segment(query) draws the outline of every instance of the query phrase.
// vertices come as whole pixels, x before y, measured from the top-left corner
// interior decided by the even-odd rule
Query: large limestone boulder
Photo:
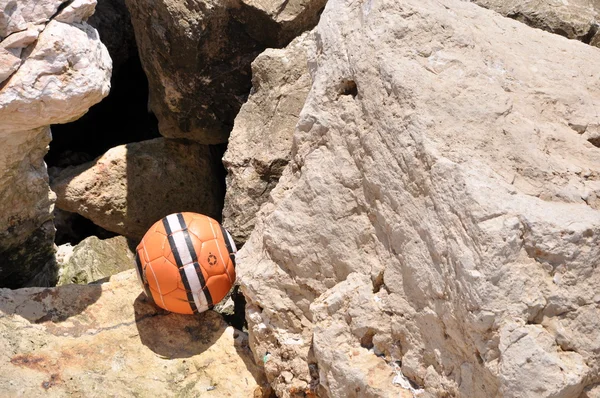
[[[48,285],[56,282],[56,268],[53,262],[54,227],[51,220],[54,197],[48,186],[48,176],[43,159],[51,138],[48,126],[53,123],[65,123],[78,117],[108,94],[111,69],[111,61],[95,30],[82,21],[93,12],[94,1],[81,0],[70,3],[59,11],[62,1],[13,1],[0,3],[0,210],[0,286],[17,287],[27,284]]]
[[[600,53],[596,48],[530,27],[468,2],[453,0],[425,0],[387,1],[331,0],[320,18],[308,64],[313,84],[295,130],[291,160],[270,197],[259,213],[256,228],[238,255],[238,275],[248,303],[246,310],[251,344],[255,357],[263,360],[267,376],[281,398],[312,392],[334,397],[397,396],[399,388],[425,389],[429,396],[501,397],[573,397],[594,395],[600,380],[600,273],[596,272],[600,259],[600,150],[591,137],[598,132],[600,95]]]
[[[29,130],[52,124],[65,123],[76,119],[107,95],[110,88],[111,60],[105,46],[101,42],[96,30],[85,23],[69,24],[52,20],[45,27],[34,42],[23,50],[23,61],[19,68],[10,78],[0,90],[0,132],[6,133]]]
[[[149,81],[150,107],[157,117],[161,134],[166,137],[191,139],[206,144],[225,143],[231,130],[235,116],[246,99],[251,86],[251,75],[250,64],[255,57],[268,46],[283,46],[299,33],[314,27],[325,0],[281,0],[248,4],[238,0],[219,1],[207,0],[188,2],[181,0],[158,0],[150,8],[145,0],[126,0],[132,19],[141,60]]]
[[[219,220],[224,196],[222,183],[219,178],[219,158],[215,156],[210,147],[196,143],[192,141],[158,138],[156,139],[114,147],[97,159],[79,166],[66,168],[52,181],[52,189],[57,195],[57,207],[84,216],[103,228],[133,239],[140,239],[152,224],[171,213],[189,211],[205,214]]]
[[[600,47],[600,0],[529,0],[525,1],[519,0],[471,0],[480,5],[496,11],[505,16],[516,19],[531,26],[564,36],[573,39],[579,40],[595,46]]]
[[[252,62],[252,80],[253,88],[248,100],[242,107],[236,119],[223,160],[227,173],[227,188],[223,212],[224,226],[232,235],[237,244],[241,244],[247,240],[254,227],[256,215],[262,204],[267,201],[271,190],[277,183],[284,168],[290,160],[294,129],[312,82],[308,73],[307,60],[308,46],[313,44],[312,36],[307,33],[295,39],[284,49],[267,49]]]
[[[134,268],[135,264],[135,256],[128,243],[127,238],[120,236],[102,240],[95,236],[90,236],[82,241],[74,247],[69,244],[61,245],[57,251],[57,261],[60,267],[59,273],[58,286],[71,283],[82,284],[86,284],[104,279],[123,271]]]
[[[0,290],[0,386],[3,396],[44,397],[156,396],[177,397],[216,396],[251,397],[261,389],[262,377],[252,359],[243,333],[227,326],[220,316],[211,310],[195,317],[168,313],[145,301],[134,271],[127,271],[111,278],[110,283],[87,285],[70,285],[49,289],[33,288],[14,290]]]

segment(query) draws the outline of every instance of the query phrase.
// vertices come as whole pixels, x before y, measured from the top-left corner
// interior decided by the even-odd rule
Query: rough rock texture
[[[268,46],[283,46],[299,33],[314,26],[324,0],[283,0],[251,5],[235,0],[222,1],[206,0],[191,2],[180,0],[158,0],[150,8],[145,0],[126,0],[132,19],[141,60],[149,80],[150,92],[150,107],[157,117],[161,134],[166,137],[191,139],[206,144],[226,143],[235,117],[247,97],[251,84],[250,64],[257,55]],[[279,23],[290,27],[284,33]]]
[[[94,13],[97,2],[96,0],[72,0],[63,3],[61,7],[64,6],[57,14],[54,18],[54,20],[70,24],[75,23],[80,23],[86,20]]]
[[[126,270],[134,268],[135,264],[135,256],[129,246],[126,238],[122,236],[118,236],[110,239],[102,240],[94,236],[90,236],[75,246],[72,250],[70,254],[57,263],[60,265],[58,285],[62,285],[72,283],[81,284],[85,284],[97,281]]]
[[[23,51],[25,59],[19,68],[0,90],[0,132],[9,132],[24,131],[58,123],[65,123],[76,119],[108,94],[110,86],[111,60],[106,49],[99,39],[97,31],[87,24],[68,24],[52,20],[39,35],[36,42]]]
[[[21,63],[21,59],[13,54],[13,53],[3,48],[0,48],[0,82],[5,80],[17,70]]]
[[[52,16],[56,14],[60,6],[65,0],[32,0],[28,1],[0,0],[0,40],[14,33],[26,30],[30,24],[38,25],[48,22]]]
[[[214,156],[209,147],[191,141],[157,138],[157,139],[124,145],[113,148],[94,161],[75,167],[66,168],[61,174],[52,181],[52,189],[57,195],[56,206],[64,210],[80,214],[103,228],[134,239],[141,239],[150,226],[163,217],[171,213],[189,211],[201,213],[219,220],[224,196],[223,188],[218,176],[218,159]]]
[[[74,1],[58,14],[75,22],[69,24],[49,19],[57,13],[61,1],[0,1],[0,73],[2,80],[0,87],[0,210],[0,286],[17,287],[32,283],[44,285],[56,283],[56,269],[53,262],[54,227],[51,221],[54,195],[49,188],[46,167],[43,161],[51,137],[48,125],[55,123],[65,123],[78,117],[108,94],[111,68],[111,61],[95,30],[84,23],[75,23],[92,12],[91,1]]]
[[[297,38],[284,49],[267,49],[252,62],[252,80],[253,88],[248,100],[242,107],[236,119],[223,160],[227,170],[227,188],[223,213],[224,225],[238,244],[245,242],[253,229],[256,215],[261,205],[268,200],[270,191],[277,183],[285,166],[289,163],[294,129],[312,82],[307,67],[307,46],[313,43],[308,33]]]
[[[54,397],[156,396],[179,397],[214,396],[252,397],[262,379],[250,356],[244,334],[227,326],[220,316],[212,311],[196,316],[169,314],[146,302],[134,272],[128,271],[111,278],[110,284],[70,285],[50,289],[30,288],[13,291],[0,289],[0,386],[3,396]]]
[[[600,53],[596,48],[530,27],[470,3],[454,0],[359,1],[331,0],[320,19],[308,64],[313,84],[295,131],[292,159],[258,216],[256,228],[238,256],[239,280],[248,301],[247,316],[251,346],[257,359],[265,358],[266,375],[281,398],[309,389],[331,397],[377,396],[383,391],[391,393],[403,375],[432,396],[495,397],[575,397],[594,394],[600,381],[600,273],[596,272],[600,259],[600,150],[591,139],[600,122]],[[399,364],[402,375],[393,373]]]
[[[567,37],[571,39],[576,39],[595,46],[600,47],[600,0],[526,0],[471,0],[480,5],[496,11],[505,16],[516,19],[528,25]]]
[[[15,134],[0,133],[0,215],[0,286],[11,287],[22,286],[38,273],[47,262],[51,262],[54,250],[53,243],[55,230],[52,221],[52,208],[56,196],[49,190],[47,170],[43,158],[47,151],[47,147],[51,137],[48,127]],[[57,275],[49,275],[49,283],[55,282]]]
[[[113,62],[113,76],[118,74],[122,65],[128,61],[131,57],[137,57],[137,48],[132,24],[129,12],[125,4],[125,0],[99,0],[94,13],[86,22],[98,30],[102,42],[107,48]]]

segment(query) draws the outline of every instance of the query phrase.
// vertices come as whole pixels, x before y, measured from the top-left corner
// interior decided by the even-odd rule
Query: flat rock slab
[[[29,288],[16,290],[0,289],[0,389],[2,396],[104,397],[108,396],[131,397],[149,396],[186,397],[208,396],[221,397],[250,397],[259,390],[260,375],[250,356],[244,334],[228,326],[219,315],[211,311],[195,316],[176,315],[160,310],[145,300],[134,271],[127,271],[113,277],[109,283],[92,285],[69,285],[56,288]]]

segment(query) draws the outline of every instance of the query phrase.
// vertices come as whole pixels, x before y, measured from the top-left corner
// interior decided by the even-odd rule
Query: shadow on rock
[[[88,307],[96,302],[100,297],[102,293],[102,287],[98,284],[91,284],[89,285],[69,285],[53,288],[24,288],[16,290],[0,289],[0,318],[6,315],[11,315],[16,314],[28,320],[33,323],[40,323],[49,321],[55,323],[62,322],[85,311]]]
[[[227,325],[219,314],[213,311],[208,311],[195,315],[184,315],[176,314],[160,309],[147,300],[146,296],[142,292],[134,302],[135,320],[139,335],[142,343],[155,353],[167,359],[192,357],[206,351],[212,344],[216,342],[225,330]]]

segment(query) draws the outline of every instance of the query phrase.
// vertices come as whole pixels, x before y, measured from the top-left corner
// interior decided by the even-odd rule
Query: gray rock
[[[152,224],[171,213],[189,211],[205,214],[219,220],[223,201],[223,188],[218,176],[220,159],[213,154],[210,148],[192,141],[159,138],[151,140],[119,146],[111,149],[97,159],[79,166],[65,168],[52,182],[52,188],[57,194],[57,208],[80,214],[105,229],[135,239],[140,239]]]
[[[279,397],[291,397],[294,391],[322,392],[331,397],[379,396],[396,390],[395,378],[409,379],[413,389],[426,389],[422,396],[509,397],[576,397],[594,390],[600,381],[600,317],[599,300],[600,222],[599,181],[600,151],[586,135],[598,125],[600,54],[596,48],[527,26],[466,1],[451,0],[362,1],[332,0],[327,6],[316,29],[308,64],[313,83],[294,133],[291,160],[258,215],[254,231],[238,255],[238,278],[246,298],[250,343],[257,361],[264,358],[266,374]]]
[[[224,165],[227,169],[227,188],[223,212],[224,226],[232,235],[237,244],[243,244],[253,230],[256,214],[263,203],[267,201],[271,190],[277,183],[284,168],[290,160],[294,129],[300,112],[308,94],[312,82],[308,73],[306,53],[313,40],[309,34],[303,34],[283,49],[267,49],[252,62],[253,88],[248,100],[242,107],[236,119],[223,160]]]
[[[60,268],[59,273],[59,279],[57,285],[62,285],[71,283],[80,284],[85,284],[97,281],[126,270],[134,268],[135,264],[135,256],[129,247],[126,237],[120,236],[104,240],[101,240],[94,236],[85,239],[73,248],[71,253],[65,261],[59,263]]]

